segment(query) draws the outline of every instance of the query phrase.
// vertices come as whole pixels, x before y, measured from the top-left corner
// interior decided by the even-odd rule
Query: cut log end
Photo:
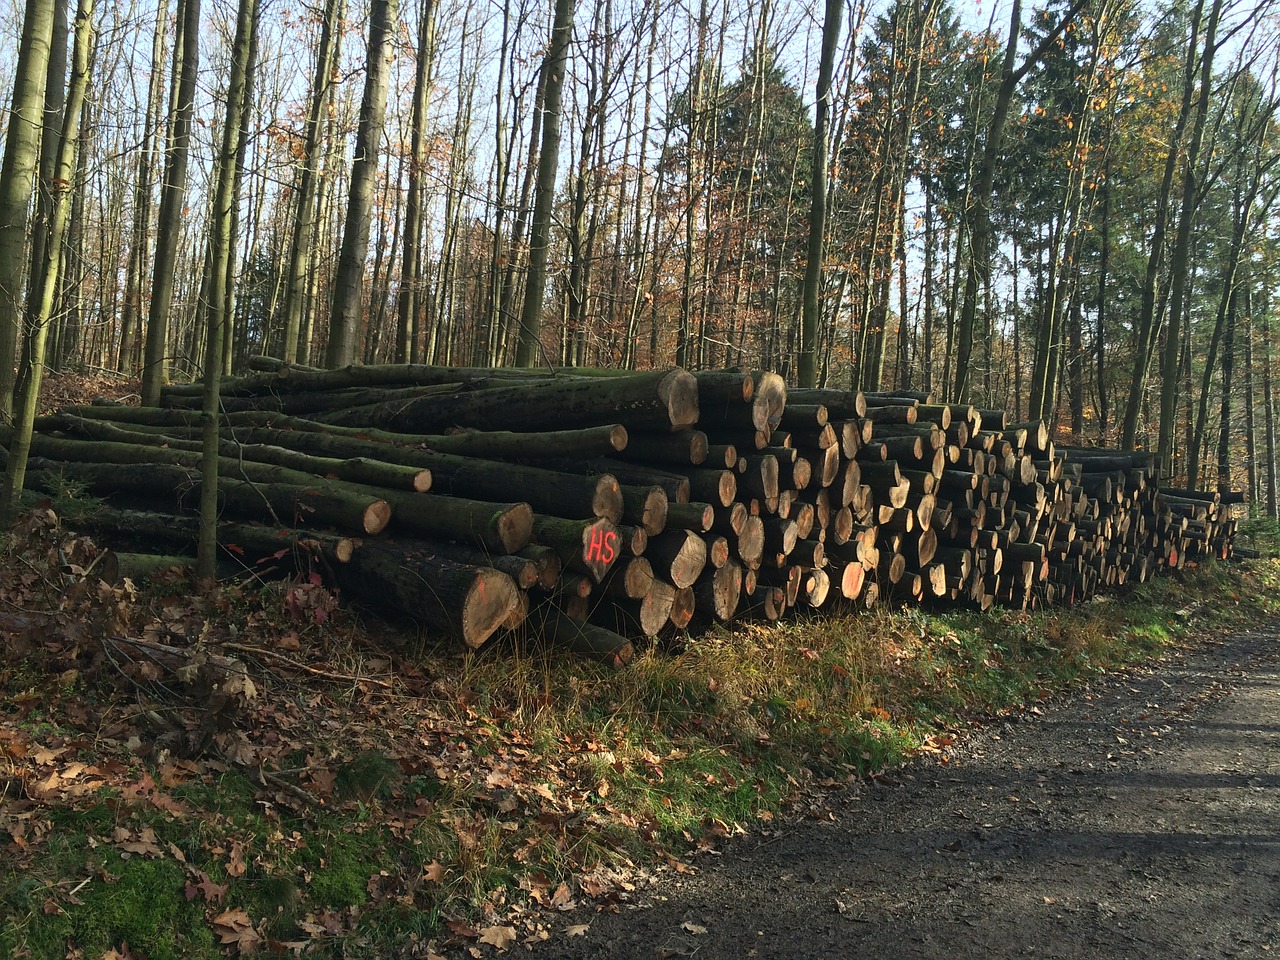
[[[520,605],[518,589],[510,577],[498,571],[484,568],[477,568],[473,583],[463,597],[459,621],[464,643],[470,648],[476,649],[508,621]]]
[[[366,506],[362,518],[362,528],[364,533],[371,536],[376,536],[385,530],[391,519],[392,509],[387,501],[379,499],[373,501]]]
[[[602,474],[596,478],[596,484],[592,500],[592,508],[594,515],[616,523],[621,521],[624,508],[622,491],[617,479],[610,474]]]
[[[753,423],[758,431],[768,431],[777,427],[781,420],[786,401],[786,383],[777,373],[762,373],[755,376],[752,417]]]
[[[696,378],[690,373],[682,369],[675,369],[663,378],[659,386],[659,397],[666,405],[672,430],[683,430],[697,423],[699,418],[698,387]]]
[[[497,518],[496,531],[499,540],[505,552],[510,555],[523,548],[529,543],[532,536],[533,514],[531,507],[526,503],[518,503],[507,506]]]

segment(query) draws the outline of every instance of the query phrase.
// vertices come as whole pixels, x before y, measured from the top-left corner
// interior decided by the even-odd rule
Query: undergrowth
[[[696,870],[697,854],[742,831],[766,831],[783,814],[826,815],[832,790],[953,742],[966,728],[1055,695],[1083,678],[1162,655],[1213,625],[1215,636],[1276,614],[1280,563],[1218,564],[1156,580],[1125,596],[1043,613],[900,609],[735,628],[641,652],[624,671],[562,658],[514,635],[466,655],[340,609],[319,621],[306,615],[327,606],[290,597],[303,584],[231,588],[203,596],[188,584],[162,581],[138,594],[76,586],[66,569],[85,560],[47,528],[17,534],[5,560],[8,617],[38,606],[179,648],[235,655],[248,671],[235,697],[199,685],[191,675],[155,676],[122,660],[122,650],[55,620],[21,634],[6,629],[0,683],[0,957],[212,957],[263,950],[341,957],[429,956],[447,940],[490,952],[550,935],[544,912],[615,901],[664,872]]]

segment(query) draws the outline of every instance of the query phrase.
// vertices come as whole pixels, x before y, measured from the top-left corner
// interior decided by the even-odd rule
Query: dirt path
[[[619,914],[567,915],[564,924],[591,922],[587,934],[568,938],[562,930],[532,951],[535,957],[594,958],[899,958],[1138,958],[1271,957],[1280,955],[1280,623],[1264,630],[1211,643],[1130,674],[1099,680],[1074,700],[1044,708],[1042,714],[987,729],[954,748],[946,764],[930,758],[896,773],[892,781],[865,784],[837,803],[835,822],[808,821],[784,826],[779,836],[732,843],[720,857],[700,859],[701,873],[637,895]]]

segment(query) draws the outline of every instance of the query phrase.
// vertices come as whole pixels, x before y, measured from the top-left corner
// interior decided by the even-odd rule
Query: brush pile
[[[1229,557],[1236,525],[1227,506],[1239,496],[1160,488],[1156,460],[1147,453],[1056,447],[1042,422],[1008,424],[1004,412],[931,402],[929,396],[788,388],[774,373],[545,371],[406,365],[317,370],[261,359],[254,374],[224,384],[219,492],[223,516],[219,540],[235,565],[310,570],[363,603],[406,614],[475,648],[503,629],[529,628],[556,644],[618,664],[631,658],[631,639],[742,617],[776,620],[790,609],[915,602],[1027,608],[1075,602],[1205,556]],[[110,577],[139,576],[187,556],[195,540],[200,478],[199,386],[168,387],[159,408],[72,405],[39,420],[30,463],[33,483],[79,485],[108,502],[85,525],[111,545],[143,553],[115,552],[101,570]]]

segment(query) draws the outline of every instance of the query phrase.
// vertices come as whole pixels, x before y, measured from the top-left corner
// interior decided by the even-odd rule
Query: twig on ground
[[[361,683],[369,683],[385,689],[392,689],[393,685],[391,682],[365,676],[342,674],[310,666],[278,653],[263,648],[232,642],[223,642],[218,645],[226,649],[241,653],[266,657],[315,676],[340,682]]]

